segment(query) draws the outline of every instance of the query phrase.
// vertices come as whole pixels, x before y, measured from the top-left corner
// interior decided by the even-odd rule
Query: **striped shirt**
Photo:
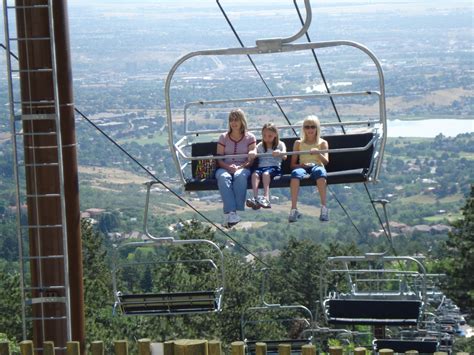
[[[256,143],[256,138],[252,133],[248,132],[245,133],[240,140],[236,141],[231,138],[229,132],[225,132],[219,137],[218,144],[224,147],[224,155],[245,154],[249,153],[249,146]],[[223,159],[226,164],[235,164],[239,165],[243,164],[247,161],[247,157],[242,157],[240,158],[227,158]]]

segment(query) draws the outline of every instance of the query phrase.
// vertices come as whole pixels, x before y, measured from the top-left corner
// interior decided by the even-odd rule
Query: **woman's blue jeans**
[[[239,169],[232,175],[225,169],[219,168],[216,172],[216,177],[219,189],[223,202],[224,213],[227,213],[238,210],[242,211],[244,210],[247,188],[248,179],[251,173],[250,169]]]

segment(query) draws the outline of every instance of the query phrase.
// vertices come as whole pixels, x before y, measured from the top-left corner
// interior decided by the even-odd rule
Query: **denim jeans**
[[[238,210],[243,211],[246,197],[248,179],[251,173],[250,169],[240,169],[232,175],[225,169],[220,168],[215,172],[219,190],[223,201],[224,214]]]
[[[295,178],[301,180],[307,175],[310,175],[312,179],[317,180],[320,178],[327,178],[327,173],[324,166],[320,166],[316,165],[314,167],[308,168],[297,168],[291,171],[291,179]]]

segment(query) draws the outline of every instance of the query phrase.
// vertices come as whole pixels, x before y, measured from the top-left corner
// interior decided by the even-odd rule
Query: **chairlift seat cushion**
[[[326,167],[328,184],[341,184],[363,182],[368,181],[374,153],[374,144],[365,150],[355,152],[329,153],[329,163]],[[366,146],[374,137],[374,132],[363,133],[325,136],[323,138],[328,141],[329,147],[331,149],[354,148]],[[199,161],[192,161],[191,165],[192,169],[192,178],[186,181],[185,191],[193,191],[218,190],[217,181],[214,177],[205,179],[197,178],[201,176],[201,169],[198,167]],[[280,188],[289,187],[291,178],[291,170],[290,165],[291,157],[289,156],[287,160],[282,163],[282,175],[272,180],[270,187],[275,188]],[[216,155],[217,142],[207,142],[205,143],[193,143],[191,150],[192,156],[197,156]],[[286,145],[288,151],[292,151],[294,143],[297,138],[283,138],[282,140]],[[301,186],[313,186],[316,184],[308,174],[301,182]],[[249,178],[248,184],[248,188],[251,189],[251,183]],[[259,166],[257,160],[252,168]]]
[[[363,300],[331,299],[326,302],[326,310],[328,318],[328,322],[334,324],[358,324],[373,325],[377,324],[398,325],[416,325],[420,316],[422,301],[406,300]]]
[[[404,353],[410,350],[417,350],[421,354],[431,354],[437,351],[439,346],[438,342],[433,340],[411,340],[389,339],[380,339],[374,341],[375,349],[377,351],[381,349],[392,349],[396,353]]]
[[[184,313],[201,313],[210,312],[218,310],[219,304],[220,293],[212,291],[196,291],[192,292],[166,293],[140,294],[117,294],[118,304],[123,314],[128,315],[152,315]]]

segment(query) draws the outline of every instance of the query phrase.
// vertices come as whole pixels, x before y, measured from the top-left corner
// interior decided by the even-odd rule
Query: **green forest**
[[[141,185],[107,183],[107,187],[117,193],[94,188],[84,175],[81,184],[81,210],[93,207],[105,210],[94,225],[84,218],[82,228],[87,343],[96,340],[105,340],[110,350],[113,340],[150,337],[154,341],[187,338],[220,339],[226,347],[233,341],[240,339],[240,318],[245,309],[262,304],[261,287],[264,267],[269,269],[265,298],[266,302],[287,305],[301,304],[311,310],[319,326],[326,326],[321,307],[321,269],[328,257],[386,251],[400,255],[423,255],[428,272],[448,274],[441,286],[444,293],[456,303],[468,317],[473,314],[474,285],[469,273],[473,268],[474,214],[474,192],[471,173],[474,169],[473,134],[464,134],[454,138],[439,136],[433,139],[389,139],[380,183],[368,186],[372,198],[389,198],[388,219],[411,226],[422,224],[430,226],[442,224],[451,227],[438,233],[411,230],[407,235],[396,229],[391,240],[384,236],[374,237],[371,233],[381,228],[363,185],[351,186],[331,186],[331,223],[323,224],[309,216],[289,227],[286,214],[278,209],[279,204],[286,206],[289,191],[276,190],[271,193],[281,199],[275,203],[274,212],[256,214],[252,211],[245,212],[244,218],[266,224],[260,228],[257,222],[250,229],[235,229],[228,232],[234,242],[204,221],[196,212],[188,209],[178,214],[166,214],[164,209],[182,207],[181,202],[163,190],[152,196],[153,213],[149,222],[150,233],[157,236],[172,236],[178,239],[208,239],[220,246],[224,254],[225,274],[225,288],[222,311],[216,314],[167,317],[124,317],[113,313],[112,265],[114,261],[114,244],[133,241],[111,237],[115,233],[125,234],[142,229],[144,196]],[[119,275],[119,287],[131,291],[163,292],[178,289],[194,290],[203,288],[214,280],[203,268],[190,265],[160,267],[160,261],[184,258],[211,259],[217,256],[199,248],[169,250],[144,247],[129,253],[122,252],[119,256],[127,261],[141,260],[145,266],[141,268],[124,268]],[[15,197],[8,144],[2,146],[0,209],[0,313],[13,315],[0,318],[0,332],[14,343],[22,338],[21,312],[18,265],[18,250],[13,209]],[[101,145],[92,145],[80,151],[81,165],[93,166]],[[109,147],[107,151],[118,159],[105,159],[105,165],[123,159],[120,168],[131,173],[140,174],[139,170]],[[220,202],[210,204],[204,213],[210,220],[220,221]],[[474,351],[472,339],[458,338],[454,348],[460,351]],[[151,148],[133,144],[125,147],[144,160]],[[299,196],[303,205],[315,205],[313,189],[308,188]],[[277,324],[271,324],[265,329],[269,335],[278,336],[282,330]],[[323,350],[328,343],[321,340],[320,346]],[[169,229],[177,224],[181,228]],[[248,253],[254,254],[251,262]],[[165,147],[155,146],[156,151]]]

